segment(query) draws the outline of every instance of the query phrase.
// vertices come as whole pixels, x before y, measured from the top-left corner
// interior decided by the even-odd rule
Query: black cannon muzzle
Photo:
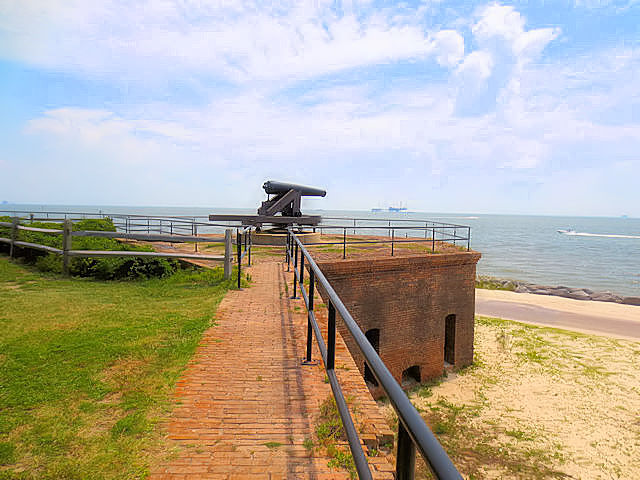
[[[326,197],[326,191],[318,188],[282,182],[270,180],[263,183],[263,188],[267,194],[275,194],[277,195],[286,193],[291,190],[299,191],[302,196],[313,196]]]

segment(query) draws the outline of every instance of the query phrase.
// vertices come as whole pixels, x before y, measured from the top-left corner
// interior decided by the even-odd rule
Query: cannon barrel
[[[292,189],[300,192],[301,196],[313,196],[326,197],[326,191],[318,188],[270,180],[263,183],[263,188],[267,194],[282,194],[287,192]]]

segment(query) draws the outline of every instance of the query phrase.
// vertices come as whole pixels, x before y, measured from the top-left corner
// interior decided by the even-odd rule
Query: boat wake
[[[559,233],[566,235],[574,236],[593,237],[615,238],[636,239],[640,239],[640,235],[633,235],[611,234],[602,234],[582,232],[577,232],[573,230],[558,230],[558,234]]]

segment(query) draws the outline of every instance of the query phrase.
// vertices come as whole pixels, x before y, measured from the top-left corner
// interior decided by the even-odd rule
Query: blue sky
[[[500,3],[445,1],[288,1],[182,0],[85,2],[73,0],[0,0],[0,201],[59,204],[230,206],[255,207],[263,196],[260,186],[265,179],[281,179],[325,187],[329,196],[310,202],[316,208],[361,209],[403,203],[413,210],[457,212],[640,216],[640,1],[574,0]]]

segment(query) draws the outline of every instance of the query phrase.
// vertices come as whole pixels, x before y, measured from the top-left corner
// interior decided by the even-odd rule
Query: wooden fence
[[[62,223],[62,229],[37,228],[21,225],[17,217],[13,217],[11,222],[0,222],[0,226],[9,227],[11,231],[10,238],[0,237],[0,242],[10,244],[10,257],[14,256],[15,247],[30,248],[63,256],[63,271],[68,274],[69,264],[69,259],[73,257],[151,257],[207,260],[220,261],[224,262],[224,273],[225,279],[231,278],[233,256],[232,239],[232,229],[225,229],[225,236],[223,240],[213,239],[209,237],[183,235],[161,234],[128,233],[101,231],[72,231],[72,220],[66,218]],[[175,243],[223,243],[225,247],[225,255],[205,255],[201,254],[131,251],[83,250],[73,250],[71,240],[73,236],[86,236]],[[40,244],[18,240],[18,230],[62,235],[62,249]],[[238,259],[239,265],[242,259],[242,254]]]

